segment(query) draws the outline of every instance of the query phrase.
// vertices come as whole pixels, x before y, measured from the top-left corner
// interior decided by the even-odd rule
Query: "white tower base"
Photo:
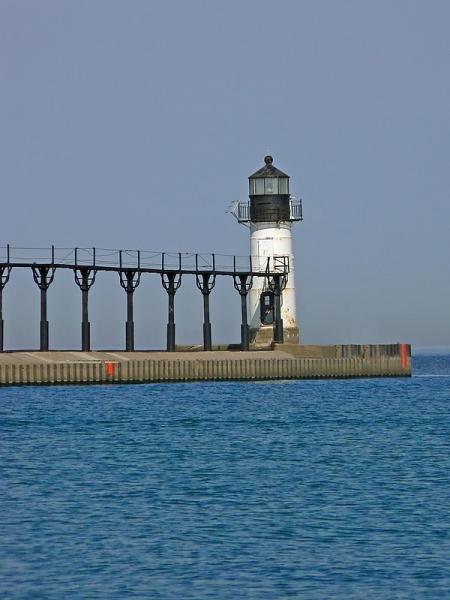
[[[250,251],[255,267],[263,270],[266,266],[268,257],[270,260],[271,270],[276,264],[276,257],[289,257],[289,271],[287,284],[281,295],[281,315],[283,322],[284,343],[299,344],[299,330],[296,320],[296,309],[294,271],[294,259],[292,247],[292,236],[291,232],[292,222],[250,222]],[[260,302],[261,294],[268,290],[266,278],[255,278],[249,296],[250,344],[255,348],[269,347],[273,339],[273,324],[264,325],[261,321]]]

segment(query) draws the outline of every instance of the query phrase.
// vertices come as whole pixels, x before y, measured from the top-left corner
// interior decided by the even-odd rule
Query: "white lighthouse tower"
[[[287,256],[289,268],[287,283],[281,295],[281,316],[283,324],[283,333],[284,343],[299,343],[299,330],[296,314],[294,259],[292,245],[292,226],[294,222],[302,220],[302,210],[301,201],[296,201],[290,196],[289,185],[289,176],[273,166],[273,158],[267,155],[264,160],[265,165],[249,177],[249,204],[238,204],[237,214],[233,211],[239,222],[249,224],[250,232],[250,252],[254,266],[259,270],[264,270],[269,262],[270,270],[277,270],[277,264],[284,267]],[[265,347],[271,343],[273,338],[275,300],[273,291],[269,287],[266,278],[255,277],[249,297],[250,344],[254,347]]]

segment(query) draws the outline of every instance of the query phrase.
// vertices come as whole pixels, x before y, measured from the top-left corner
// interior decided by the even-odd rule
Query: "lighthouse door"
[[[274,320],[274,293],[270,291],[266,291],[261,294],[260,299],[260,317],[262,325],[268,325],[273,324]]]

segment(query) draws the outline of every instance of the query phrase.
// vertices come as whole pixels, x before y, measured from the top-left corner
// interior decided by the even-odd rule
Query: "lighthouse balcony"
[[[285,221],[294,222],[301,221],[303,220],[302,209],[302,200],[296,200],[291,198],[289,202],[289,217],[276,206],[258,207],[258,221],[271,222]],[[237,206],[236,214],[238,222],[245,223],[252,221],[250,207],[250,202],[240,202]]]

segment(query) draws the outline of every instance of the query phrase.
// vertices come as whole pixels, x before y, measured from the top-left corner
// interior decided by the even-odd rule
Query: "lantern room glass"
[[[258,195],[264,195],[264,179],[260,178],[262,179],[256,179],[255,182],[255,193]]]
[[[289,183],[288,185],[289,179],[286,177],[281,177],[278,179],[279,189],[279,194],[289,194]]]
[[[262,195],[289,194],[289,178],[285,177],[269,177],[267,178],[263,178],[249,179],[249,195]]]
[[[264,179],[265,189],[265,194],[277,194],[278,192],[278,179],[273,177],[274,178],[266,178]]]

